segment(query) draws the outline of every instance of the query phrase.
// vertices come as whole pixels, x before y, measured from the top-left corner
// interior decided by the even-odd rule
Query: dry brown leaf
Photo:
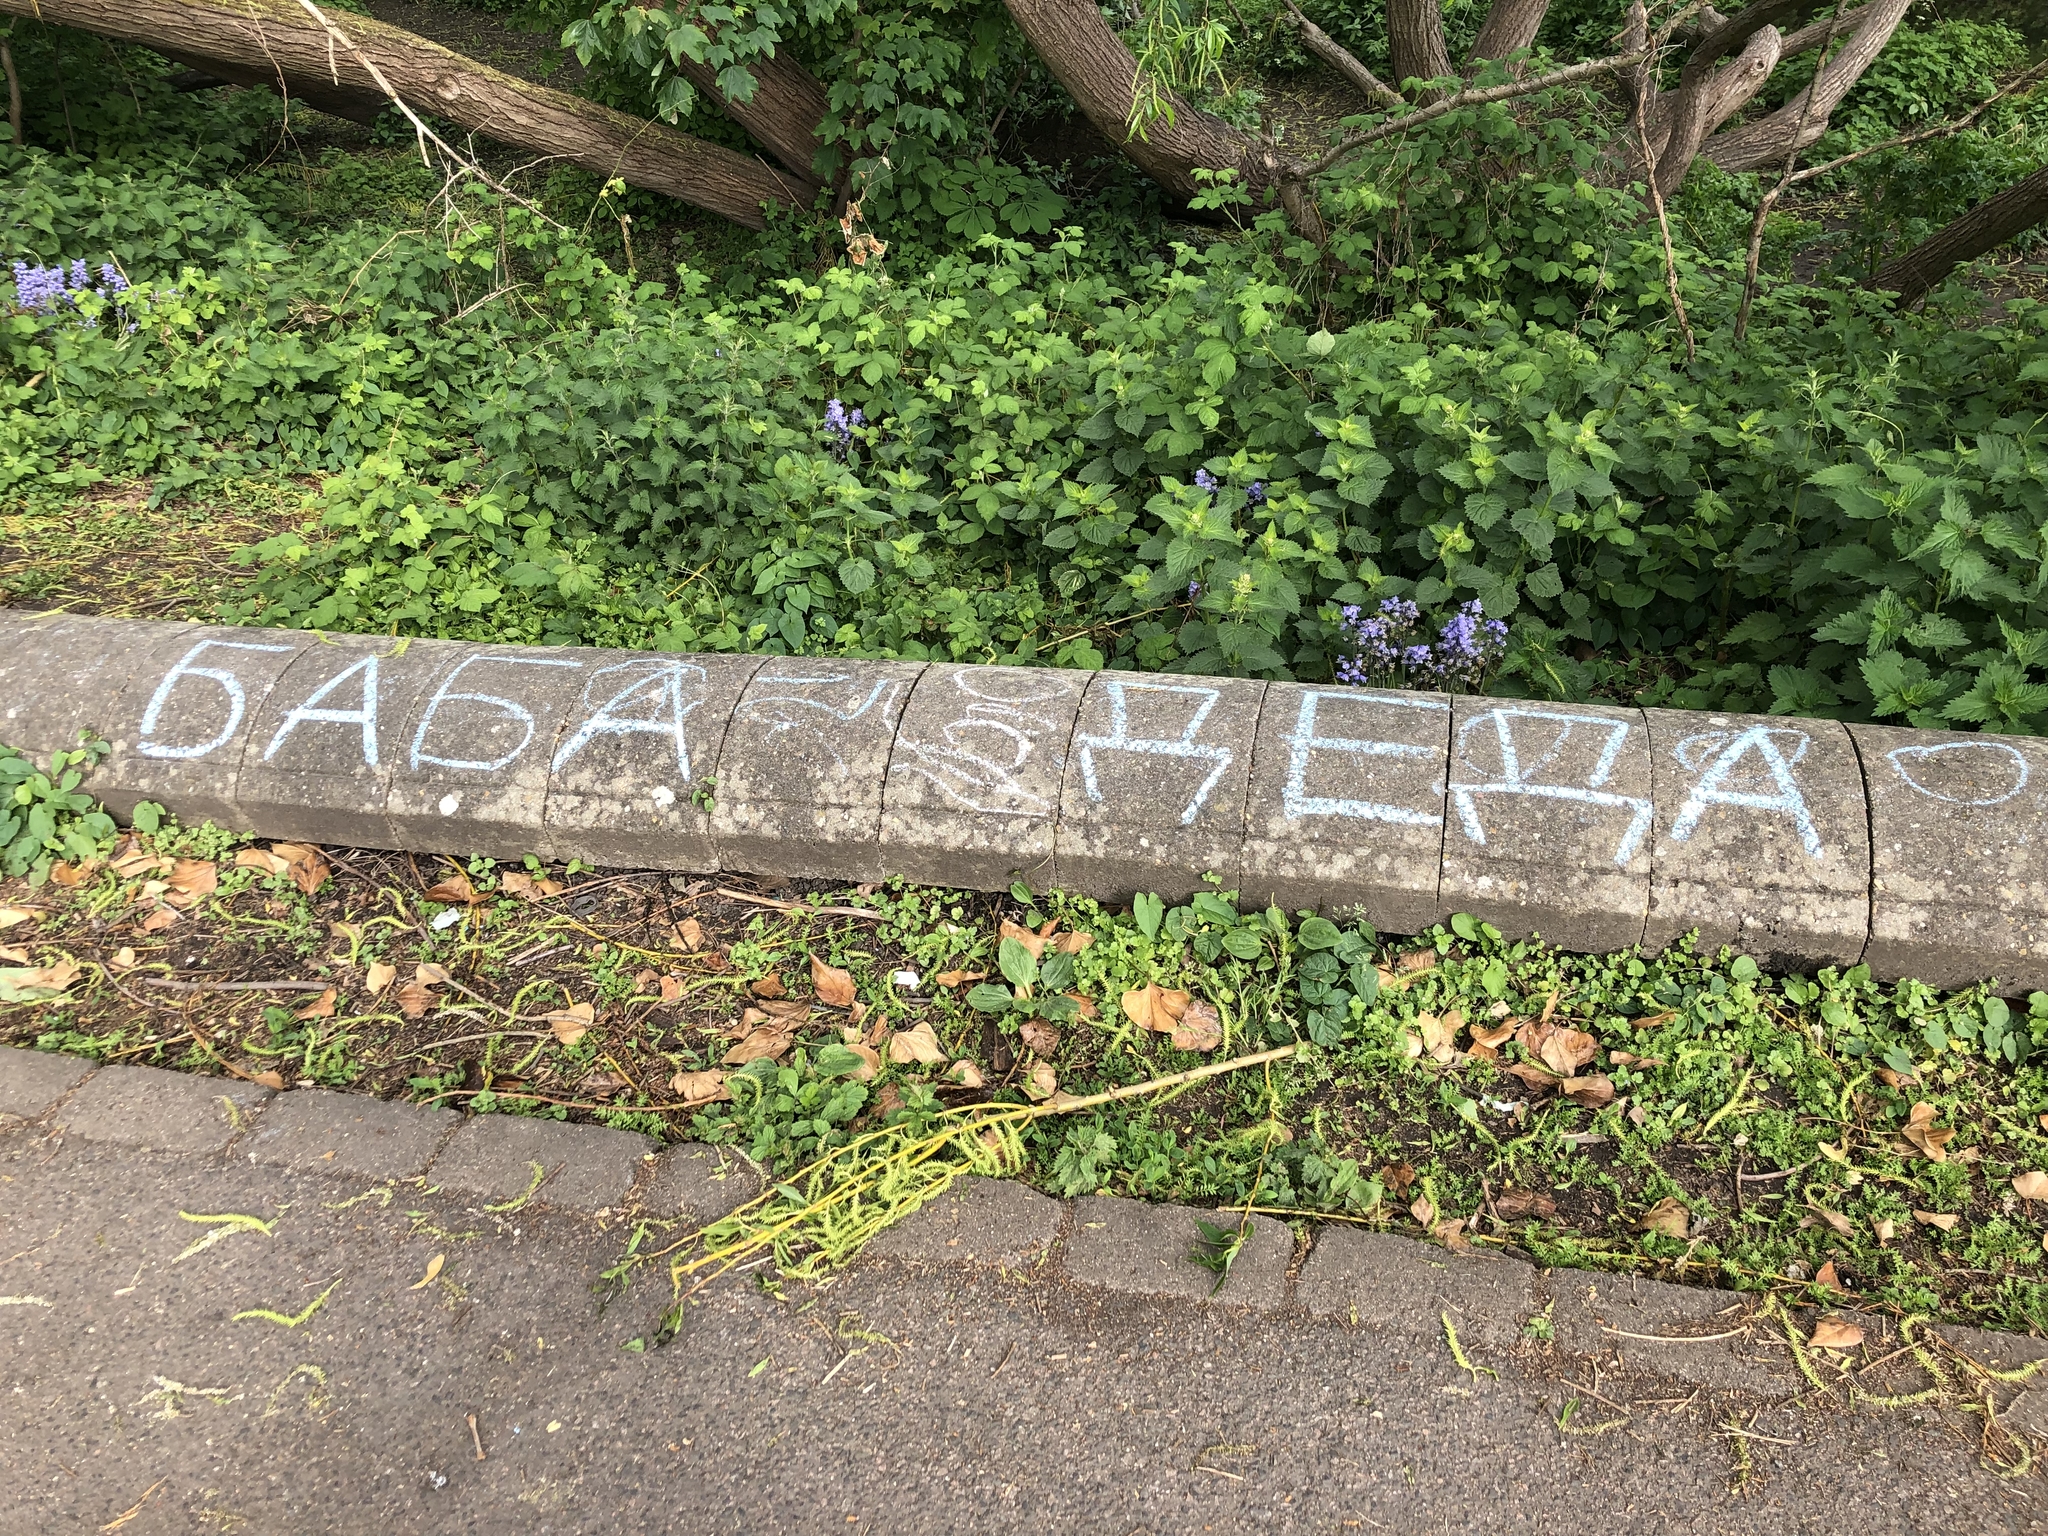
[[[168,878],[169,887],[192,900],[212,892],[218,887],[219,869],[210,860],[180,859],[175,861]]]
[[[1050,1063],[1039,1061],[1032,1067],[1023,1085],[1025,1093],[1034,1100],[1042,1101],[1053,1097],[1058,1091],[1058,1079]]]
[[[955,1062],[946,1074],[947,1078],[963,1087],[972,1088],[982,1088],[985,1083],[984,1075],[976,1063],[966,1059],[962,1059]]]
[[[63,992],[82,973],[79,963],[66,959],[49,966],[8,973],[6,980],[9,988],[18,993],[37,991]]]
[[[1193,998],[1186,992],[1161,988],[1156,983],[1125,992],[1120,1001],[1124,1013],[1142,1028],[1169,1034],[1186,1011]]]
[[[944,1063],[947,1059],[937,1040],[930,1021],[922,1021],[911,1029],[895,1031],[888,1039],[888,1060],[899,1065],[918,1063],[930,1065]]]
[[[1874,1221],[1873,1226],[1874,1233],[1880,1243],[1888,1242],[1894,1239],[1897,1233],[1897,1224],[1892,1218],[1886,1217]]]
[[[748,989],[753,996],[760,999],[780,999],[785,997],[787,990],[778,973],[772,973],[766,977],[751,983]]]
[[[1860,1347],[1864,1340],[1864,1329],[1833,1314],[1818,1320],[1807,1342],[1810,1347],[1844,1351]]]
[[[1895,1090],[1918,1086],[1917,1074],[1912,1072],[1902,1073],[1888,1067],[1880,1067],[1877,1073],[1879,1080]]]
[[[1405,1163],[1387,1166],[1382,1170],[1381,1177],[1385,1185],[1396,1194],[1404,1192],[1413,1185],[1417,1175],[1412,1165]]]
[[[1501,1070],[1519,1079],[1531,1089],[1539,1092],[1555,1088],[1564,1080],[1545,1067],[1534,1063],[1509,1063],[1502,1065]]]
[[[586,1001],[543,1015],[558,1042],[566,1046],[575,1046],[588,1032],[595,1022],[594,1004]]]
[[[1945,1232],[1953,1230],[1961,1219],[1955,1214],[1930,1212],[1915,1210],[1912,1213],[1914,1220],[1922,1224],[1933,1227]]]
[[[882,1063],[879,1052],[874,1048],[862,1043],[857,1038],[846,1042],[847,1048],[862,1059],[862,1066],[853,1073],[855,1079],[862,1082],[870,1081],[880,1072]]]
[[[657,987],[660,979],[659,973],[650,968],[643,968],[636,972],[633,978],[635,993],[644,995],[649,988]]]
[[[336,1012],[337,989],[328,987],[314,1001],[296,1010],[293,1016],[300,1020],[332,1018]]]
[[[1434,1227],[1438,1218],[1437,1209],[1427,1195],[1418,1195],[1409,1207],[1409,1211],[1414,1220],[1426,1230]]]
[[[1539,1025],[1533,1047],[1534,1054],[1560,1076],[1570,1077],[1593,1060],[1598,1048],[1598,1041],[1590,1034],[1567,1027]]]
[[[1938,1127],[1933,1124],[1937,1112],[1935,1106],[1924,1101],[1913,1105],[1903,1132],[1905,1139],[1931,1160],[1940,1163],[1947,1161],[1946,1144],[1956,1135],[1953,1128]]]
[[[1032,929],[1006,920],[999,925],[999,934],[1001,938],[1014,939],[1021,944],[1037,959],[1042,958],[1048,936]]]
[[[409,1019],[417,1019],[423,1016],[433,1000],[429,991],[416,980],[402,985],[397,994],[397,1001],[404,1016]]]
[[[286,1084],[282,1074],[274,1069],[269,1069],[249,1076],[249,1081],[276,1091],[285,1091]]]
[[[584,1098],[607,1099],[630,1085],[627,1079],[618,1073],[603,1071],[594,1071],[587,1074],[578,1085],[579,1096]]]
[[[674,935],[677,942],[686,952],[697,952],[705,948],[706,938],[701,924],[696,917],[688,917],[675,926]]]
[[[450,972],[441,964],[428,962],[416,964],[414,979],[419,985],[429,987],[449,982],[451,978]]]
[[[521,871],[505,871],[499,875],[499,888],[504,893],[530,902],[538,896],[537,884],[533,877]]]
[[[2040,1171],[2027,1171],[2011,1179],[2012,1187],[2021,1198],[2028,1200],[2037,1200],[2048,1199],[2048,1174]]]
[[[726,1074],[715,1069],[695,1072],[678,1071],[672,1080],[671,1087],[684,1101],[687,1107],[730,1100],[731,1096],[725,1084]]]
[[[1847,1217],[1820,1204],[1811,1188],[1806,1191],[1805,1202],[1810,1212],[1839,1235],[1845,1238],[1854,1237],[1854,1225]]]
[[[805,1001],[786,998],[761,1002],[760,1006],[766,1016],[784,1027],[794,1029],[808,1021],[812,1005]]]
[[[1438,1222],[1431,1230],[1431,1237],[1451,1251],[1459,1253],[1473,1252],[1471,1242],[1463,1233],[1467,1223],[1466,1217]]]
[[[425,890],[424,896],[426,900],[445,905],[476,905],[481,899],[466,873],[458,871]]]
[[[986,973],[961,969],[956,969],[940,973],[933,979],[935,985],[941,988],[953,988],[968,983],[986,980]]]
[[[1658,1202],[1642,1215],[1636,1223],[1639,1229],[1682,1240],[1687,1236],[1690,1223],[1690,1212],[1674,1197],[1666,1197]]]
[[[29,950],[22,946],[0,946],[0,959],[4,959],[14,965],[26,966],[31,958]],[[128,953],[133,954],[132,948]]]
[[[423,1278],[407,1289],[416,1291],[427,1287],[438,1277],[444,1267],[445,1255],[437,1252],[428,1262]]]
[[[679,1000],[683,993],[683,983],[681,978],[671,974],[665,974],[659,977],[658,985],[661,998],[664,1003],[673,1003]]]
[[[161,907],[150,913],[137,924],[138,928],[141,932],[150,933],[160,932],[174,924],[178,919],[178,912],[168,907]]]
[[[1815,1275],[1815,1283],[1823,1288],[1845,1292],[1847,1288],[1841,1282],[1833,1260],[1825,1261]]]
[[[24,923],[35,921],[39,915],[35,910],[21,907],[6,906],[0,908],[0,931],[4,931]]]
[[[722,1060],[723,1065],[740,1066],[757,1059],[778,1059],[789,1050],[794,1038],[788,1028],[774,1024],[764,1024],[753,1029],[726,1053]]]
[[[1093,1019],[1099,1016],[1099,1011],[1093,1000],[1084,994],[1069,991],[1065,996],[1076,1004],[1078,1015],[1084,1019]]]
[[[1540,1193],[1510,1189],[1502,1193],[1494,1203],[1496,1212],[1505,1220],[1529,1216],[1547,1220],[1555,1216],[1557,1207],[1554,1198]]]
[[[289,868],[289,862],[276,854],[256,848],[244,848],[237,851],[234,861],[234,867],[239,868],[255,869],[265,874],[279,876],[286,874]]]
[[[1418,1013],[1415,1020],[1419,1040],[1424,1052],[1439,1060],[1456,1055],[1454,1043],[1463,1015],[1455,1011],[1442,1016],[1427,1012]]]
[[[1473,1025],[1471,1032],[1471,1038],[1475,1045],[1481,1045],[1491,1048],[1496,1048],[1507,1041],[1524,1022],[1510,1016],[1493,1025],[1485,1026]]]
[[[1021,1035],[1026,1047],[1042,1056],[1050,1056],[1057,1051],[1061,1037],[1060,1031],[1050,1023],[1039,1019],[1031,1019],[1022,1024]]]
[[[79,865],[61,861],[51,864],[49,877],[52,883],[64,888],[75,888],[84,882],[97,866],[98,861],[91,860]]]
[[[123,880],[134,879],[145,875],[168,874],[174,861],[138,850],[129,852],[114,859],[108,867]]]
[[[848,971],[830,966],[813,955],[809,959],[813,984],[818,1000],[827,1006],[845,1009],[854,1002],[857,990],[853,978]]]
[[[1205,1000],[1191,1000],[1171,1033],[1171,1043],[1176,1049],[1195,1052],[1210,1052],[1221,1046],[1223,1035],[1222,1023],[1219,1012]]]
[[[366,975],[366,984],[370,994],[374,996],[382,993],[396,978],[396,968],[387,962],[373,960],[367,968]]]
[[[1584,1108],[1599,1109],[1613,1101],[1615,1094],[1614,1085],[1608,1076],[1598,1073],[1566,1078],[1558,1085],[1561,1092]]]
[[[1490,1062],[1498,1060],[1499,1052],[1496,1047],[1484,1043],[1474,1042],[1466,1054],[1471,1058]]]
[[[1094,938],[1093,933],[1077,930],[1057,935],[1052,946],[1059,953],[1076,954],[1093,944]]]
[[[331,873],[330,867],[319,849],[311,844],[292,842],[273,844],[271,852],[286,861],[288,874],[302,894],[309,897],[315,894]]]
[[[1398,957],[1395,963],[1397,972],[1404,974],[1419,974],[1434,968],[1438,962],[1437,952],[1432,948],[1407,952]]]
[[[118,972],[132,969],[138,962],[135,950],[128,946],[122,946],[110,960],[110,968]]]

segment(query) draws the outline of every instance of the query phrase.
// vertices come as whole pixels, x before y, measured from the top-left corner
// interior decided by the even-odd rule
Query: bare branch
[[[1307,175],[1320,175],[1353,151],[1466,107],[1491,104],[1611,74],[1644,62],[1651,54],[1645,50],[1572,65],[1534,79],[1463,90],[1427,106],[1351,134],[1306,168]]]
[[[1724,170],[1736,172],[1771,163],[1783,152],[1788,131],[1797,149],[1804,150],[1826,133],[1831,113],[1877,57],[1905,15],[1910,0],[1871,0],[1854,12],[1858,23],[1848,43],[1818,72],[1814,82],[1784,106],[1757,121],[1716,134],[1701,146],[1700,153]]]
[[[1406,104],[1399,93],[1381,81],[1349,51],[1307,17],[1293,0],[1285,0],[1289,18],[1300,32],[1304,47],[1333,68],[1370,99],[1382,107],[1396,108]]]

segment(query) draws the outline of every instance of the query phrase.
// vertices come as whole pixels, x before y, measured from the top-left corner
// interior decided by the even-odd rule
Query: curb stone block
[[[142,621],[100,620],[6,610],[0,633],[0,742],[29,754],[46,766],[52,750],[76,748],[82,730],[110,739],[116,732],[115,706],[143,648],[163,634],[166,626]]]
[[[137,802],[147,800],[177,807],[180,820],[238,826],[246,822],[237,798],[240,767],[255,717],[295,658],[319,642],[308,632],[181,625],[147,637],[148,643],[138,649],[130,677],[112,701],[107,734],[112,750],[91,776],[89,788],[117,818],[127,820]]]
[[[329,1172],[378,1180],[411,1177],[424,1172],[439,1145],[460,1117],[455,1111],[323,1090],[301,1089],[279,1095],[264,1113],[246,1147],[250,1161],[284,1165],[295,1171]]]
[[[201,1153],[221,1151],[249,1128],[274,1095],[268,1089],[238,1080],[200,1077],[149,1066],[111,1066],[98,1069],[67,1102],[57,1122],[66,1133],[87,1140],[144,1150]]]
[[[651,1170],[635,1191],[633,1202],[639,1214],[660,1219],[680,1219],[700,1226],[720,1219],[759,1194],[763,1183],[750,1165],[727,1150],[685,1142],[643,1160]]]
[[[2016,992],[2048,987],[2048,765],[2048,754],[2031,741],[1973,733],[1943,733],[1851,724],[1847,728],[1861,758],[1871,831],[1871,933],[1863,958],[1880,981],[1912,976],[1938,987],[1959,987],[1994,975]]]
[[[746,686],[764,662],[759,657],[594,651],[573,708],[552,751],[545,815],[545,839],[554,856],[614,867],[708,870],[718,867],[710,813],[703,808],[702,796],[716,796],[715,775],[729,721]]]
[[[1754,1299],[1740,1294],[1586,1271],[1557,1270],[1545,1276],[1554,1304],[1552,1314],[1556,1346],[1561,1352],[1597,1356],[1664,1377],[1720,1389],[1767,1393],[1782,1390],[1797,1379],[1787,1353],[1782,1347],[1765,1350],[1741,1337],[1721,1337],[1743,1326],[1754,1311]],[[1759,1339],[1772,1336],[1761,1323],[1755,1329]]]
[[[1241,873],[1243,895],[1250,905],[1362,915],[1379,931],[1417,933],[1438,919],[1452,700],[1446,695],[1271,683],[1264,694],[1249,787]]]
[[[1203,874],[1218,874],[1225,890],[1238,887],[1252,755],[1266,683],[1239,679],[1166,679],[1102,671],[1091,676],[1080,710],[1062,787],[1054,863],[1062,887],[1108,902],[1125,902],[1138,892],[1156,892],[1172,902],[1203,887]]]
[[[1442,1313],[1449,1313],[1463,1347],[1507,1348],[1521,1338],[1526,1321],[1537,1312],[1534,1268],[1516,1259],[1491,1255],[1458,1255],[1436,1245],[1392,1234],[1339,1228],[1320,1232],[1298,1279],[1295,1299],[1314,1316],[1335,1318],[1378,1329],[1416,1333],[1441,1340],[1443,1333]]]
[[[389,848],[399,846],[385,813],[392,771],[410,746],[404,727],[442,660],[460,647],[429,641],[404,642],[385,636],[330,635],[298,655],[255,712],[236,786],[242,826],[315,843]]]
[[[467,1117],[427,1170],[430,1183],[498,1203],[519,1201],[534,1184],[534,1164],[540,1164],[544,1177],[530,1204],[587,1213],[623,1206],[631,1190],[643,1155],[656,1146],[649,1137],[605,1128],[508,1115],[490,1114]]]
[[[481,854],[505,860],[550,853],[544,829],[550,766],[563,723],[581,696],[586,673],[595,669],[591,652],[572,647],[478,646],[436,645],[443,664],[410,710],[401,740],[394,742],[386,811],[395,847]]]
[[[2036,1362],[2048,1362],[2048,1339],[1952,1324],[1938,1324],[1932,1329],[1959,1352],[1996,1370],[2009,1371],[2025,1369]],[[2027,1382],[2038,1391],[2048,1391],[2048,1363],[2033,1370]]]
[[[1088,675],[1051,668],[944,665],[929,667],[914,686],[896,734],[883,799],[880,840],[891,873],[922,882],[994,890],[1020,879],[1036,890],[1054,885],[1054,831],[1063,772]]]
[[[1450,774],[1438,916],[1464,911],[1490,920],[1512,941],[1539,932],[1546,942],[1577,951],[1614,951],[1641,941],[1651,885],[1652,776],[1648,740],[1641,711],[1601,706],[1508,702],[1461,696],[1453,702]]]
[[[1059,1234],[1063,1213],[1062,1202],[1028,1188],[1016,1180],[971,1176],[959,1181],[944,1195],[883,1232],[867,1245],[867,1254],[930,1266],[972,1262],[1014,1271],[1028,1268],[1047,1250]],[[1198,1271],[1212,1285],[1211,1272]]]
[[[0,1047],[0,1114],[29,1119],[38,1119],[95,1070],[96,1063],[84,1058],[28,1049]]]
[[[826,659],[770,658],[752,678],[735,709],[721,750],[711,821],[721,869],[797,871],[818,879],[873,880],[893,872],[879,841],[885,779],[898,721],[924,663],[859,663]]]
[[[1063,1253],[1064,1272],[1073,1281],[1114,1291],[1169,1300],[1216,1303],[1227,1306],[1275,1309],[1286,1304],[1286,1271],[1292,1259],[1294,1246],[1291,1230],[1278,1220],[1260,1216],[1251,1217],[1251,1232],[1219,1290],[1216,1273],[1192,1258],[1201,1240],[1200,1221],[1235,1228],[1236,1218],[1229,1212],[1141,1202],[1113,1196],[1096,1196],[1077,1201],[1073,1208],[1073,1225]]]
[[[1862,770],[1847,730],[1836,721],[1647,710],[1658,813],[1645,948],[1658,951],[1696,927],[1702,954],[1730,944],[1768,970],[1810,972],[1824,965],[1852,966],[1863,954],[1869,929],[1871,857]]]
[[[2023,1391],[2005,1408],[2000,1421],[2008,1430],[2017,1430],[2048,1441],[2048,1389],[2034,1387]]]

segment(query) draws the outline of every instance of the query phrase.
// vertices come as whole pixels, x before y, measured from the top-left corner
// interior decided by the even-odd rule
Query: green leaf
[[[999,1014],[1006,1012],[1011,1008],[1015,1000],[1011,992],[1005,988],[984,982],[973,987],[967,994],[966,1001],[973,1008],[984,1013]]]
[[[1452,915],[1450,925],[1454,933],[1460,938],[1469,942],[1476,942],[1479,937],[1479,929],[1477,921],[1471,915],[1460,912]]]
[[[1298,931],[1297,938],[1302,947],[1309,950],[1325,950],[1334,948],[1342,941],[1343,933],[1335,924],[1320,916],[1304,919]]]
[[[833,1042],[820,1047],[815,1054],[814,1063],[819,1076],[825,1078],[848,1076],[860,1071],[866,1063],[863,1057],[842,1044]]]
[[[1154,893],[1139,893],[1133,900],[1133,915],[1141,931],[1147,939],[1155,939],[1158,935],[1165,909],[1162,899]]]
[[[999,968],[1006,979],[1016,988],[1028,988],[1037,984],[1039,969],[1038,961],[1020,940],[1005,937],[1000,943],[998,957]]]
[[[1378,999],[1381,988],[1378,970],[1369,961],[1359,960],[1350,967],[1349,976],[1352,992],[1363,1004],[1370,1006]]]
[[[876,579],[875,567],[868,559],[856,557],[842,562],[837,569],[840,584],[850,593],[857,595],[867,592],[874,586]]]

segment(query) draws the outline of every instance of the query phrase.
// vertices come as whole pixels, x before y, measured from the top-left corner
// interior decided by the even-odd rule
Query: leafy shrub
[[[91,766],[107,754],[106,742],[89,742],[76,751],[54,753],[47,772],[38,769],[33,761],[10,747],[0,746],[0,873],[8,877],[27,875],[30,885],[42,884],[57,859],[80,861],[95,856],[102,842],[115,834],[115,824],[79,786]]]

